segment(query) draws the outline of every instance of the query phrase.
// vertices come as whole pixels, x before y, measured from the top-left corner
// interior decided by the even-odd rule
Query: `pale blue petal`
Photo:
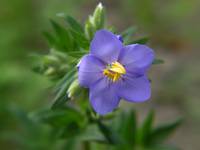
[[[95,56],[89,55],[85,55],[81,60],[79,63],[78,72],[78,78],[80,85],[87,87],[91,86],[94,83],[98,80],[103,77],[103,69],[105,68],[105,64],[97,58]]]
[[[150,83],[146,76],[142,76],[137,78],[129,77],[130,76],[126,76],[122,78],[124,79],[120,81],[119,80],[118,87],[118,92],[117,90],[118,96],[119,96],[124,99],[128,101],[135,102],[141,102],[145,101],[149,99],[151,95],[151,90]]]
[[[141,74],[143,75],[145,73],[152,63],[154,59],[154,54],[153,50],[148,47],[144,45],[137,44],[133,44],[131,45],[125,46],[121,51],[119,58],[119,62],[123,64],[127,71],[128,72],[136,73],[137,74]]]
[[[91,87],[90,88],[90,102],[94,110],[99,114],[103,115],[113,111],[113,109],[117,108],[120,100],[118,96],[117,96],[115,84],[110,84],[111,82],[106,78],[104,78],[100,80]]]
[[[121,41],[117,38],[117,36],[110,32],[106,30],[98,30],[95,35],[93,40],[92,41],[90,46],[91,54],[95,55],[97,57],[107,63],[111,63],[117,60],[121,49],[122,49],[123,45]]]

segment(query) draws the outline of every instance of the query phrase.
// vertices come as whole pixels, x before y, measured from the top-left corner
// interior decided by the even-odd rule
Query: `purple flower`
[[[100,30],[96,32],[96,33],[91,43],[90,48],[90,53],[82,58],[79,64],[78,75],[79,83],[83,86],[89,88],[89,96],[90,102],[92,106],[97,113],[102,115],[112,111],[113,109],[117,108],[119,103],[122,98],[130,102],[142,102],[150,98],[151,94],[150,83],[146,75],[147,71],[151,65],[154,58],[154,51],[145,45],[135,44],[124,46],[117,36],[110,32],[106,30]]]

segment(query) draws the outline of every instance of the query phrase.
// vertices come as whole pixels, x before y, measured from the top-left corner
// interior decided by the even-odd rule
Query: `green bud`
[[[93,14],[91,17],[90,15],[85,25],[85,34],[86,36],[90,41],[93,37],[95,32],[100,29],[104,28],[105,20],[105,11],[101,3],[99,3],[95,9]]]
[[[47,55],[43,57],[43,59],[44,65],[48,65],[57,64],[59,63],[59,59],[56,57],[52,55]]]
[[[68,96],[68,97],[72,98],[74,95],[75,97],[75,95],[80,89],[79,83],[77,78],[76,81],[75,79],[69,87],[67,92]]]
[[[90,21],[91,20],[88,20],[85,25],[85,33],[86,37],[90,40],[93,38],[94,32],[95,32],[94,27]]]
[[[105,11],[101,3],[99,3],[94,12],[93,17],[93,22],[96,29],[97,30],[102,29],[100,28],[104,28],[105,18]]]
[[[58,51],[54,49],[51,49],[51,55],[55,56],[55,58],[56,56],[58,60],[61,61],[66,61],[66,54],[63,52]]]
[[[49,67],[44,73],[45,76],[49,76],[53,75],[56,71],[55,68],[51,67]]]

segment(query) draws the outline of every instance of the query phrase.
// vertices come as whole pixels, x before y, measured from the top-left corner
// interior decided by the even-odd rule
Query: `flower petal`
[[[119,82],[118,93],[117,91],[119,97],[123,98],[128,101],[135,102],[142,102],[149,99],[151,95],[151,92],[150,83],[146,76],[139,77],[137,78],[133,78],[129,76],[125,76],[124,79]]]
[[[78,78],[80,85],[87,87],[91,86],[94,83],[98,80],[103,77],[103,72],[102,74],[104,67],[105,69],[105,64],[97,58],[95,56],[91,55],[85,55],[81,60],[79,63],[78,72]]]
[[[148,47],[144,45],[138,44],[134,44],[126,46],[121,50],[121,52],[119,58],[119,62],[123,64],[128,72],[143,74],[149,67],[152,63],[154,59],[154,54],[153,50]]]
[[[95,54],[94,55],[102,60],[107,63],[111,63],[117,60],[121,49],[122,49],[123,45],[121,41],[117,38],[117,36],[110,32],[106,30],[98,30],[95,35],[93,40],[92,41],[90,46],[91,54]]]
[[[114,84],[110,84],[110,82],[107,78],[103,78],[93,85],[90,89],[90,102],[94,109],[97,113],[103,115],[112,111],[113,111],[113,109],[117,108],[118,105],[120,100],[118,96],[116,94],[116,88]]]

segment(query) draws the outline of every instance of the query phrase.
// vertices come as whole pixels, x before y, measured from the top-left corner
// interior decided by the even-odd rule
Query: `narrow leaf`
[[[74,71],[76,70],[72,69],[74,70],[69,71],[63,78],[59,84],[57,86],[56,90],[58,91],[54,100],[54,102],[52,106],[52,109],[60,107],[63,107],[65,102],[69,100],[70,100],[68,96],[67,95],[67,90],[72,82],[75,80],[76,76],[74,75]]]
[[[57,83],[55,87],[55,90],[57,93],[66,82],[68,79],[68,78],[72,78],[70,77],[75,73],[76,69],[77,68],[73,66],[69,68],[68,71],[60,81],[58,82]]]
[[[92,125],[88,125],[85,130],[79,137],[80,140],[83,141],[91,141],[89,142],[93,141],[102,143],[106,143],[106,140],[103,134],[99,131],[98,126],[94,125],[96,124],[90,124]]]
[[[57,50],[73,50],[72,43],[69,32],[64,28],[60,25],[54,21],[52,20],[50,20],[53,27],[56,33],[58,42],[57,44],[57,48],[60,48]]]
[[[55,44],[56,39],[55,38],[51,33],[47,32],[43,32],[43,34],[47,40],[49,45],[52,46],[56,45]]]
[[[135,27],[131,27],[121,33],[121,35],[123,38],[125,44],[129,43],[131,38],[133,35],[137,30],[137,28]]]
[[[182,123],[182,119],[179,119],[174,122],[160,126],[156,128],[153,130],[152,131],[148,140],[149,144],[161,143],[162,142],[168,137],[169,137],[170,133],[171,135],[173,131]]]
[[[120,127],[119,131],[121,136],[124,140],[126,142],[133,146],[135,144],[136,136],[136,115],[134,111],[130,111],[126,113],[122,113],[121,115],[120,124],[119,128]]]
[[[142,37],[144,38],[139,38],[139,39],[132,41],[134,42],[128,43],[131,44],[135,44],[133,43],[142,44],[146,44],[148,42],[149,38],[147,37]]]
[[[151,132],[154,119],[155,114],[153,110],[151,110],[145,120],[142,126],[140,135],[141,137],[141,143],[146,144],[147,141],[148,143],[148,139],[149,137]]]
[[[74,79],[75,78],[72,78],[66,81],[66,82],[61,88],[57,94],[54,100],[54,102],[52,106],[52,108],[59,107],[57,106],[62,106],[62,104],[63,104],[68,100],[69,100],[68,96],[65,96],[68,94],[66,93],[69,86],[72,82]]]
[[[34,115],[34,119],[38,120],[36,121],[41,121],[45,123],[47,123],[55,127],[65,127],[71,123],[72,122],[76,122],[77,124],[81,124],[80,119],[82,119],[82,115],[77,111],[74,109],[70,107],[65,108],[67,109],[60,109],[50,110],[46,110],[39,112]]]
[[[108,143],[113,144],[119,144],[120,143],[119,138],[116,134],[116,133],[113,132],[112,129],[107,126],[99,120],[97,123],[98,123],[98,124],[99,129],[105,137],[107,139]]]
[[[73,52],[69,52],[68,55],[73,56],[71,57],[79,58],[88,53],[88,51],[77,51]]]
[[[79,44],[81,48],[82,47],[84,49],[89,49],[89,42],[85,36],[73,30],[70,30],[71,34],[76,42],[77,42],[78,46]]]
[[[129,28],[122,32],[121,35],[124,39],[125,38],[128,36],[132,36],[132,34],[134,34],[137,30],[137,28],[135,27],[129,27]]]
[[[56,99],[51,107],[53,109],[60,108],[64,107],[66,102],[70,100],[70,99],[67,95],[67,94],[64,96],[60,97]]]
[[[83,33],[84,31],[82,25],[76,21],[73,17],[69,16],[68,17],[67,15],[66,20],[72,29],[78,32]]]

